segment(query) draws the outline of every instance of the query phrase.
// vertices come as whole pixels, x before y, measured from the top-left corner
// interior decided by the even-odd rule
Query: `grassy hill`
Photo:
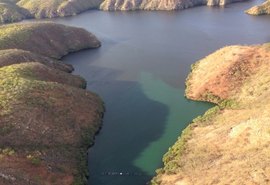
[[[218,104],[209,110],[202,116],[197,117],[183,132],[176,143],[171,147],[163,159],[164,163],[164,168],[157,170],[157,176],[152,180],[152,184],[167,185],[184,184],[182,185],[203,184],[215,184],[219,185],[232,184],[269,184],[270,175],[270,169],[268,164],[270,163],[269,145],[270,141],[270,73],[269,55],[270,50],[269,44],[249,46],[232,46],[221,49],[201,60],[192,66],[192,70],[186,82],[187,87],[186,92],[187,98],[194,100],[212,102]]]
[[[11,185],[40,184],[38,185],[53,184],[57,185],[67,184],[73,184],[80,185],[85,184],[87,172],[87,150],[89,146],[93,144],[93,140],[95,133],[99,130],[104,110],[102,100],[96,95],[84,89],[87,86],[85,80],[78,76],[70,74],[73,68],[53,58],[59,58],[68,53],[82,49],[99,47],[100,43],[92,34],[80,29],[56,24],[42,23],[32,23],[30,24],[14,24],[0,27],[0,72],[0,177],[0,184]],[[51,38],[49,34],[55,34]],[[62,48],[60,42],[64,43]]]

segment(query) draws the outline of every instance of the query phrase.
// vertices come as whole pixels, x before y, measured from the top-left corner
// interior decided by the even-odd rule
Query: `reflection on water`
[[[83,27],[97,35],[102,42],[102,47],[96,50],[88,50],[72,54],[63,59],[75,66],[76,72],[88,80],[88,89],[97,93],[105,100],[106,110],[102,131],[96,138],[96,145],[89,150],[90,185],[142,185],[151,179],[155,169],[161,167],[161,158],[168,148],[175,142],[181,131],[197,115],[202,113],[209,108],[210,104],[190,101],[184,98],[185,79],[190,69],[190,65],[199,59],[226,45],[237,44],[251,44],[267,42],[270,40],[270,35],[268,31],[270,27],[268,16],[255,17],[244,14],[244,10],[261,0],[242,3],[233,4],[223,8],[198,7],[182,11],[162,12],[137,11],[133,12],[112,12],[90,11],[74,17],[55,19],[54,22]]]

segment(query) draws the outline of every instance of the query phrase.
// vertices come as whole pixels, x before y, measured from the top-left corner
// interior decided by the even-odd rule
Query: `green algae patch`
[[[192,70],[187,79],[186,97],[198,101],[208,101],[218,104],[204,113],[205,114],[194,119],[192,123],[184,130],[181,136],[163,157],[164,167],[157,170],[157,174],[150,183],[154,185],[183,184],[189,185],[194,184],[244,184],[248,183],[267,184],[269,180],[269,173],[267,166],[269,159],[269,145],[267,144],[270,140],[269,134],[270,122],[270,92],[269,87],[270,81],[269,68],[270,70],[268,44],[263,45],[249,46],[231,46],[223,48],[210,55],[193,65]],[[255,174],[261,177],[250,179],[249,174]],[[253,169],[261,169],[259,174]]]

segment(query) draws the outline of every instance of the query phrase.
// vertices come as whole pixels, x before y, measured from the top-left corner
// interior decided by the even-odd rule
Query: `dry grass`
[[[44,22],[42,23],[37,23],[11,24],[0,27],[0,49],[20,49],[32,52],[41,55],[54,58],[60,58],[68,53],[73,52],[84,49],[91,48],[95,48],[100,47],[101,43],[94,35],[81,28],[77,28],[63,25],[59,24],[49,23]]]
[[[68,66],[50,57],[60,57],[69,52],[91,47],[96,47],[100,45],[99,41],[95,37],[84,30],[55,24],[44,23],[32,24],[13,24],[0,27],[0,48],[5,49],[0,51],[0,185],[19,185],[32,184],[45,185],[49,184],[53,185],[66,184],[82,185],[86,183],[87,165],[86,163],[87,159],[86,152],[89,146],[93,144],[94,135],[98,130],[101,124],[101,120],[103,113],[103,105],[101,99],[96,95],[83,89],[86,85],[85,81],[81,77],[66,73],[72,71],[72,66]],[[49,57],[42,56],[41,54],[47,54]]]
[[[245,11],[245,13],[252,15],[259,15],[270,14],[270,1],[268,0],[267,1],[261,4],[262,5],[255,6]]]
[[[188,89],[186,96],[196,100],[213,101],[219,104],[220,109],[211,114],[210,119],[204,119],[208,114],[199,119],[195,119],[190,126],[190,135],[186,141],[181,152],[175,151],[167,154],[174,163],[175,167],[173,171],[167,171],[167,162],[164,167],[153,180],[151,184],[172,185],[202,185],[211,184],[216,185],[235,184],[266,185],[270,184],[270,118],[270,92],[268,88],[270,85],[270,75],[269,50],[267,45],[259,46],[234,46],[221,49],[198,62],[193,68],[192,72],[187,80]],[[222,102],[232,99],[237,102],[237,106],[233,106],[229,103],[225,104]],[[210,98],[205,98],[205,95],[210,93],[219,98],[212,99]],[[181,137],[172,148],[178,148]]]
[[[51,175],[57,179],[56,184],[63,184],[67,178],[73,182],[75,173],[83,179],[84,171],[85,166],[81,166],[81,161],[84,165],[87,157],[81,151],[85,152],[87,148],[91,143],[95,133],[99,128],[103,110],[101,100],[95,95],[82,89],[78,88],[84,82],[82,79],[65,72],[62,72],[39,63],[22,63],[0,68],[0,83],[1,87],[0,92],[0,148],[11,148],[17,153],[13,156],[7,155],[1,155],[0,176],[0,183],[4,178],[5,184],[18,184],[23,185],[30,181],[37,184],[41,184],[34,177],[39,174],[41,182],[53,184],[50,180]],[[56,173],[57,169],[63,169]],[[11,177],[7,180],[3,177]],[[1,180],[1,174],[4,175]],[[16,181],[11,179],[14,177]]]
[[[30,18],[31,16],[31,14],[26,10],[25,9],[18,6],[13,2],[9,0],[0,0],[0,24],[13,22],[17,22],[27,18]]]
[[[75,0],[71,1],[67,0],[46,0],[48,1],[40,0],[20,0],[17,4],[21,7],[25,8],[25,9],[29,10],[29,12],[37,18],[43,18],[47,17],[49,18],[63,16],[68,16],[75,15],[89,9],[93,8],[97,8],[101,2],[101,0]]]

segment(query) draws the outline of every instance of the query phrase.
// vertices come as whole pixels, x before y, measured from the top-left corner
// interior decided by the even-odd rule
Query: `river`
[[[90,173],[89,184],[94,185],[144,185],[152,178],[156,169],[162,166],[162,156],[175,141],[185,127],[198,115],[206,111],[211,105],[206,103],[190,101],[184,98],[185,79],[190,69],[191,64],[223,46],[235,44],[254,44],[270,41],[270,16],[255,17],[244,14],[244,10],[263,1],[252,1],[248,2],[232,4],[222,8],[197,7],[181,11],[164,12],[160,11],[152,12],[145,11],[127,12],[105,12],[94,10],[88,11],[75,17],[61,18],[50,20],[60,23],[84,28],[94,33],[102,42],[102,47],[95,50],[87,50],[65,56],[64,61],[71,64],[75,67],[75,74],[80,74],[88,81],[88,89],[97,93],[102,97],[105,103],[106,109],[102,130],[96,138],[95,144],[89,151],[89,169]]]

